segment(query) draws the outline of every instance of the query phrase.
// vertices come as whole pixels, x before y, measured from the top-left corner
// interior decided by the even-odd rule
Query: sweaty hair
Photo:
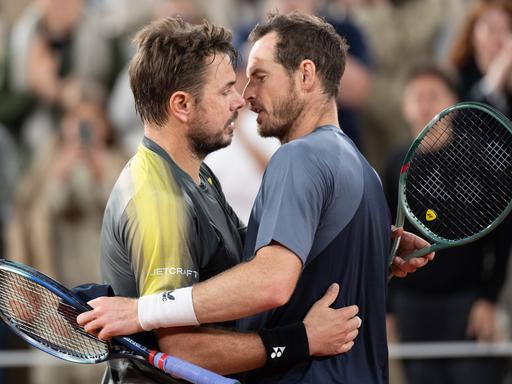
[[[322,83],[325,93],[332,98],[337,96],[341,78],[344,71],[348,46],[344,38],[337,34],[333,26],[318,17],[295,11],[289,14],[269,13],[266,22],[256,25],[249,37],[250,42],[255,42],[271,32],[277,33],[278,39],[276,45],[275,60],[286,68],[290,74],[297,70],[301,62],[306,59],[313,61]]]
[[[231,42],[232,37],[231,32],[222,27],[212,25],[205,21],[201,24],[195,25],[185,22],[181,17],[160,19],[143,28],[137,35],[134,40],[137,46],[137,52],[130,63],[129,70],[130,83],[134,96],[136,109],[143,122],[161,126],[165,123],[168,117],[168,104],[170,96],[176,91],[189,92],[199,103],[206,78],[208,67],[214,60],[216,54],[227,54],[230,58],[232,65],[236,65],[237,53]]]

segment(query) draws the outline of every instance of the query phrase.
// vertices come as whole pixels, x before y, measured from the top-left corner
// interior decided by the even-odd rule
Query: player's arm
[[[290,363],[290,353],[292,349],[303,349],[302,359],[306,360],[311,356],[321,356],[332,355],[346,352],[352,348],[361,320],[356,316],[358,308],[354,306],[335,309],[329,307],[336,300],[340,287],[334,283],[327,291],[324,296],[313,305],[303,321],[307,336],[307,340],[301,340],[305,345],[296,346],[288,345],[279,359],[272,359],[260,336],[256,333],[243,333],[217,328],[195,327],[182,327],[157,330],[160,350],[222,374],[228,374],[255,369],[263,366],[270,360],[282,360],[276,363]],[[287,346],[286,342],[279,346]],[[294,358],[300,357],[295,354]]]
[[[243,333],[215,328],[197,327],[179,327],[156,330],[160,350],[222,374],[227,374],[254,369],[269,363],[294,363],[307,360],[311,356],[326,356],[348,352],[353,346],[362,320],[357,316],[358,307],[354,305],[336,309],[331,308],[339,293],[339,285],[332,284],[321,299],[314,304],[302,322],[270,330],[275,335],[279,335],[279,347],[288,347],[283,350],[291,353],[283,354],[281,361],[272,361],[272,345],[265,345],[260,333]],[[95,320],[84,321],[93,311],[80,315],[79,322],[89,332],[95,334],[103,340],[112,337],[110,325],[115,323],[129,315],[125,310],[134,299],[103,297],[89,302],[97,309],[110,307],[110,299],[118,299],[119,306],[115,312],[108,311],[103,314],[112,314],[115,318],[105,318],[107,326],[101,328]],[[286,333],[279,332],[286,328]]]
[[[194,285],[192,291],[193,303],[195,314],[199,323],[210,323],[236,319],[248,316],[286,304],[293,293],[302,269],[302,261],[291,251],[275,242],[258,250],[255,257],[251,260],[214,277],[205,282]]]
[[[292,251],[275,243],[260,249],[252,260],[233,268],[206,281],[187,288],[176,289],[172,294],[176,300],[167,301],[163,303],[159,299],[163,294],[149,295],[154,299],[153,312],[165,308],[163,312],[144,313],[139,306],[139,301],[135,299],[116,297],[102,297],[89,302],[94,310],[80,315],[78,320],[81,325],[87,325],[90,330],[102,329],[101,336],[105,338],[136,333],[145,329],[164,328],[172,326],[195,325],[202,323],[220,322],[243,317],[285,304],[292,294],[301,270],[301,261]],[[396,256],[391,267],[391,273],[395,276],[402,277],[422,266],[434,256],[430,254],[420,260],[406,261]],[[425,247],[427,242],[417,236],[399,229],[393,235],[403,234],[397,255],[408,254],[413,250]],[[140,319],[150,315],[149,326],[142,327]]]
[[[227,321],[241,318],[283,305],[288,301],[295,287],[302,268],[301,260],[292,252],[284,247],[274,243],[260,249],[252,260],[241,264],[206,281],[193,286],[174,290],[170,294],[166,292],[145,296],[139,300],[119,297],[103,297],[88,302],[95,310],[79,315],[78,320],[81,325],[87,325],[91,329],[103,329],[109,336],[126,335],[143,331],[174,326],[185,326]],[[144,309],[141,304],[142,299],[146,301]]]

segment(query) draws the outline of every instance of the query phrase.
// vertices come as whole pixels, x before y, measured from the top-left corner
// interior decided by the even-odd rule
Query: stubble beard
[[[190,122],[190,130],[187,136],[190,148],[194,155],[202,160],[209,154],[213,152],[226,147],[230,145],[232,140],[230,135],[227,139],[224,135],[224,129],[214,134],[210,133],[208,127],[209,123],[206,119],[202,117],[202,113],[198,113],[200,114]],[[223,127],[226,128],[227,124]]]
[[[298,119],[304,108],[304,102],[299,99],[291,82],[287,95],[277,100],[272,115],[267,115],[268,120],[264,123],[258,125],[258,132],[261,137],[275,137],[282,142],[285,142],[294,124]]]

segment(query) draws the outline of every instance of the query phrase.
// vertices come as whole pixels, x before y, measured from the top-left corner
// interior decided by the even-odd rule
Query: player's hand
[[[358,329],[361,324],[361,320],[357,315],[359,310],[356,305],[335,309],[329,307],[336,299],[340,290],[339,285],[335,283],[330,286],[323,297],[314,304],[309,311],[303,321],[306,329],[309,345],[310,355],[321,356],[335,355],[349,351],[354,346],[354,340],[358,334]]]
[[[119,297],[100,297],[87,302],[94,310],[80,314],[77,318],[78,324],[84,327],[85,331],[94,335],[103,340],[107,340],[113,337],[133,334],[143,331],[138,319],[138,299]]]
[[[412,233],[403,230],[403,228],[393,228],[392,233],[392,238],[401,237],[399,246],[396,255],[393,259],[390,269],[391,276],[400,277],[404,277],[409,273],[415,272],[419,268],[423,267],[434,258],[436,252],[432,252],[421,257],[415,257],[406,261],[402,258],[412,253],[417,250],[430,246],[430,243],[418,236]]]

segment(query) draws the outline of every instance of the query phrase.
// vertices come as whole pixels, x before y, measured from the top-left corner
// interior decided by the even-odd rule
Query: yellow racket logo
[[[426,220],[429,221],[429,222],[437,219],[437,215],[435,211],[430,209],[429,208],[426,212]]]

